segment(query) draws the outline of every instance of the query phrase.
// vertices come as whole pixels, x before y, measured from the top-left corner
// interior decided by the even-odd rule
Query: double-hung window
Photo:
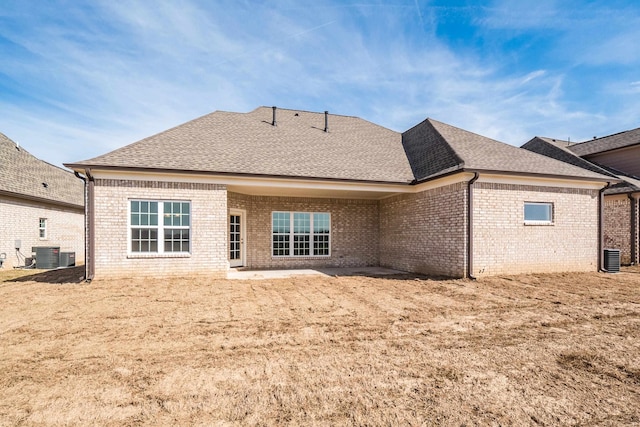
[[[47,219],[45,218],[40,218],[39,221],[39,238],[43,240],[47,238]]]
[[[190,202],[179,201],[130,200],[130,253],[135,254],[156,254],[179,253],[190,253],[191,231],[190,222]]]
[[[330,213],[290,212],[272,212],[272,255],[277,257],[280,256],[292,257],[315,256],[330,256]]]

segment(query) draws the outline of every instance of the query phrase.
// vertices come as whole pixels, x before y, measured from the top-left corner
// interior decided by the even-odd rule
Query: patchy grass
[[[76,271],[34,272],[23,278],[0,271],[0,405],[0,425],[435,425],[640,425],[640,268],[628,268],[619,274],[555,274],[487,278],[475,282],[464,280],[437,280],[408,276],[384,278],[347,277],[236,281],[193,279],[95,281],[90,284],[78,283]]]

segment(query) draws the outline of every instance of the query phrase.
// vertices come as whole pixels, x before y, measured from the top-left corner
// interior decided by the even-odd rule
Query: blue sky
[[[263,105],[358,116],[400,132],[429,117],[518,146],[537,134],[578,141],[640,127],[640,6],[635,0],[621,1],[536,0],[456,1],[399,0],[395,1],[278,1],[210,1],[186,0],[161,1],[0,0],[0,131],[38,157],[57,165],[93,157],[216,110],[246,112]]]

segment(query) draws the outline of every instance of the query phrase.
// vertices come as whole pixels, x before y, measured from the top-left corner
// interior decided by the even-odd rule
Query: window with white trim
[[[45,218],[40,218],[39,221],[39,238],[42,239],[46,239],[47,237],[47,219]]]
[[[533,202],[524,202],[524,220],[525,224],[542,225],[549,224],[553,223],[553,203]]]
[[[318,256],[330,256],[330,230],[331,222],[329,213],[291,212],[272,212],[272,255],[276,257],[284,256],[289,257]]]
[[[190,253],[190,202],[179,201],[130,200],[130,253],[136,254]]]

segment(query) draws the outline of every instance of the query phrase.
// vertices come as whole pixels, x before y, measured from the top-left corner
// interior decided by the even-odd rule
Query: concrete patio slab
[[[359,267],[355,268],[331,268],[309,269],[266,270],[243,270],[232,268],[227,274],[227,278],[233,280],[256,280],[269,279],[288,278],[298,276],[318,276],[322,277],[337,276],[380,276],[404,274],[407,272],[379,267]]]

